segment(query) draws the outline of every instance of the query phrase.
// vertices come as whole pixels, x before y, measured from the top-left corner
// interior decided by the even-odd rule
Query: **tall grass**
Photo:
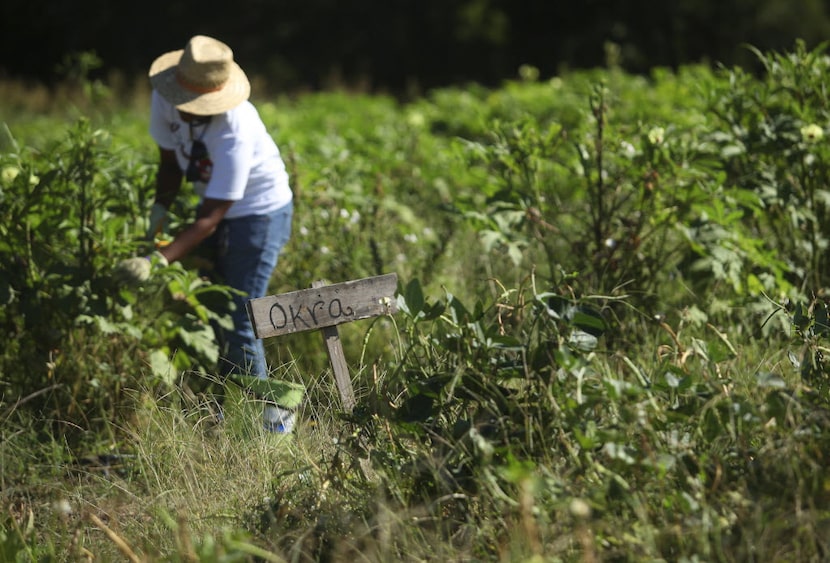
[[[821,441],[809,436],[827,426],[826,415],[786,389],[798,387],[796,373],[758,385],[763,369],[787,365],[759,347],[742,346],[740,356],[713,364],[701,349],[687,354],[697,338],[683,330],[674,342],[657,331],[643,349],[598,360],[575,384],[581,392],[553,390],[529,404],[516,403],[514,413],[500,413],[492,405],[470,427],[445,435],[441,424],[429,423],[427,434],[398,419],[382,420],[375,415],[360,423],[369,436],[373,471],[368,481],[359,462],[367,453],[353,437],[361,428],[342,418],[335,401],[303,404],[297,433],[287,438],[260,432],[257,406],[236,393],[227,398],[225,424],[214,427],[208,411],[179,390],[161,398],[142,392],[132,415],[90,441],[88,451],[38,437],[38,422],[18,410],[6,414],[2,435],[3,489],[7,507],[4,549],[36,559],[73,560],[93,555],[98,560],[120,560],[131,553],[143,561],[220,560],[224,556],[294,560],[578,560],[704,557],[717,560],[818,560],[827,548],[826,482],[823,478]],[[666,361],[699,377],[692,388],[664,386],[665,394],[655,391]],[[653,379],[654,393],[637,392],[639,378]],[[389,374],[381,371],[372,389],[385,388]],[[373,391],[362,400],[397,400]],[[445,411],[446,423],[463,423]]]

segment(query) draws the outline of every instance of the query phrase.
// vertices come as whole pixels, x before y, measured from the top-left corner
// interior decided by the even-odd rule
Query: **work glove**
[[[154,268],[157,267],[165,267],[169,264],[167,260],[160,252],[156,251],[149,255],[144,257],[135,257],[123,260],[118,265],[116,269],[115,276],[119,281],[129,284],[137,284],[145,281],[149,279]]]
[[[159,234],[166,234],[168,225],[167,208],[158,202],[157,202],[152,205],[149,217],[149,223],[146,235],[146,240],[152,241]]]

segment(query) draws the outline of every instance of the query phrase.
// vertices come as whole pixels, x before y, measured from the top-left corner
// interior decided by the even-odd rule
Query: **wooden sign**
[[[311,289],[253,299],[247,301],[247,309],[256,337],[260,339],[304,331],[320,329],[326,346],[336,383],[346,412],[352,412],[355,405],[354,393],[337,328],[339,324],[386,314],[394,314],[397,310],[395,295],[397,288],[397,273],[328,285],[321,281],[314,282]]]
[[[345,412],[352,413],[356,403],[348,367],[339,337],[337,325],[347,322],[394,313],[398,310],[395,295],[397,288],[397,277],[395,273],[330,285],[323,281],[315,281],[310,289],[253,299],[247,301],[247,311],[256,337],[260,339],[304,331],[320,329],[335,379]],[[359,463],[367,479],[372,479],[374,475],[369,458],[362,458]],[[368,449],[364,435],[361,439]]]
[[[379,276],[329,285],[318,285],[309,289],[248,300],[248,314],[253,326],[255,336],[259,339],[334,326],[339,324],[386,314],[394,314],[397,310],[395,295],[397,287],[397,275],[393,273]]]

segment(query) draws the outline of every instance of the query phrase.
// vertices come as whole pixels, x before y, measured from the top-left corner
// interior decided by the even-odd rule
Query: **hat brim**
[[[178,50],[166,53],[157,58],[150,67],[149,76],[152,86],[169,102],[179,110],[198,115],[215,115],[229,111],[249,98],[250,94],[250,83],[245,73],[237,63],[232,63],[229,79],[223,88],[212,92],[202,93],[189,90],[180,84],[176,76],[176,68],[185,50]]]

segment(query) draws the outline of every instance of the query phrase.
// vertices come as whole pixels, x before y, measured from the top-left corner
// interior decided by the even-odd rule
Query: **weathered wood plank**
[[[328,326],[321,329],[323,340],[326,347],[335,379],[341,398],[344,411],[348,413],[352,412],[356,402],[352,385],[348,366],[339,336],[339,332],[336,326]],[[312,284],[312,288],[317,288],[324,287],[325,282],[321,281],[317,281]]]
[[[247,304],[248,312],[256,337],[260,339],[292,333],[319,329],[344,323],[386,314],[394,314],[397,310],[395,296],[397,285],[397,273],[378,276],[318,287],[249,300]]]

